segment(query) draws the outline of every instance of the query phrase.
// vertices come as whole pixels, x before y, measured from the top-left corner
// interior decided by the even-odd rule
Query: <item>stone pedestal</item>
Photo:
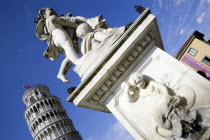
[[[81,83],[68,98],[67,101],[73,102],[77,106],[105,112],[111,112],[125,127],[136,140],[145,139],[173,139],[199,138],[206,131],[210,124],[209,123],[207,113],[210,112],[209,108],[210,106],[210,82],[200,76],[163,51],[163,46],[156,20],[147,8],[145,11],[119,39],[114,43],[106,48],[104,52],[99,52],[95,60],[101,60],[91,62],[90,66],[84,66],[86,69],[80,75],[82,79]],[[129,79],[133,73],[138,73],[143,75],[146,84],[146,88],[152,87],[151,93],[149,90],[143,95],[140,88],[136,87],[134,89],[122,87],[122,83],[129,85],[132,83]],[[138,93],[138,98],[135,98],[132,102],[128,100],[128,94],[132,91],[131,96]]]

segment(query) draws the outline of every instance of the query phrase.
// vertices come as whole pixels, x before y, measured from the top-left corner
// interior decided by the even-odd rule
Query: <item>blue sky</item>
[[[124,129],[111,114],[104,113],[76,107],[71,103],[65,101],[68,96],[66,89],[78,85],[80,80],[78,76],[71,69],[68,74],[71,83],[65,84],[56,78],[63,56],[54,62],[44,58],[42,55],[47,46],[46,42],[40,41],[35,35],[35,29],[36,25],[33,22],[37,15],[37,10],[46,7],[50,7],[56,10],[58,14],[71,13],[76,16],[94,17],[102,13],[108,24],[114,27],[122,26],[136,19],[139,15],[133,8],[134,5],[141,5],[150,8],[152,13],[156,16],[166,52],[174,56],[195,29],[205,34],[205,40],[210,39],[210,0],[1,0],[0,6],[1,14],[0,30],[1,32],[1,53],[0,58],[1,66],[0,71],[1,77],[0,81],[1,91],[1,98],[0,107],[1,113],[0,117],[1,125],[1,139],[6,140],[28,140],[32,139],[31,135],[27,127],[26,122],[23,117],[25,106],[22,101],[22,96],[24,92],[23,86],[33,86],[39,84],[44,84],[50,88],[52,94],[59,97],[67,111],[69,116],[73,121],[75,126],[85,140],[122,140],[120,139],[128,140],[132,139]]]

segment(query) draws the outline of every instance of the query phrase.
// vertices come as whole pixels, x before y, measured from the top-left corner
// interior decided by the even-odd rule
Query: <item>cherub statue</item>
[[[76,53],[75,48],[75,47],[72,41],[72,37],[69,36],[67,31],[63,29],[65,29],[65,27],[68,27],[76,29],[78,25],[75,21],[67,20],[67,18],[62,17],[58,16],[54,10],[50,8],[43,8],[39,10],[38,20],[36,20],[37,24],[36,33],[37,37],[41,40],[47,41],[48,43],[48,47],[46,51],[44,53],[45,58],[49,58],[54,61],[58,58],[59,53],[61,53],[66,57],[63,61],[60,68],[57,78],[61,79],[64,83],[66,83],[71,82],[67,79],[66,75],[72,63],[76,64],[79,59],[79,58]]]
[[[79,59],[77,53],[81,53],[84,54],[92,49],[93,46],[98,45],[98,41],[99,42],[103,41],[106,37],[102,32],[96,31],[95,32],[96,28],[107,27],[104,20],[101,19],[104,18],[100,15],[94,18],[87,19],[87,18],[79,16],[73,17],[71,13],[60,16],[58,16],[56,12],[51,8],[43,8],[38,11],[39,14],[38,17],[35,21],[37,24],[36,30],[36,34],[39,39],[43,41],[47,41],[48,45],[48,47],[44,54],[45,57],[50,59],[54,61],[58,59],[59,53],[61,53],[66,57],[63,61],[61,65],[60,69],[58,73],[57,78],[61,79],[64,83],[66,83],[71,82],[67,79],[66,75],[73,62],[76,66]],[[80,23],[85,23],[80,26],[85,25],[89,26],[91,30],[87,32],[94,32],[95,36],[91,37],[92,41],[92,44],[96,44],[90,47],[86,45],[82,45],[82,48],[80,48],[77,41],[76,30]],[[80,33],[82,32],[86,34],[87,30],[86,26],[85,28],[80,29]],[[84,49],[88,47],[88,50]]]
[[[104,26],[106,24],[102,22],[98,22],[98,24],[94,27],[96,28],[91,27],[91,24],[87,22],[88,23],[83,23],[79,25],[76,31],[77,37],[81,38],[82,39],[81,48],[81,52],[83,55],[90,51],[91,50],[97,47],[101,42],[105,41],[108,37],[112,35],[115,30],[113,30],[115,29],[110,27]],[[97,16],[96,18],[98,18]]]
[[[147,94],[152,94],[154,92],[158,92],[162,94],[165,99],[170,97],[168,90],[168,88],[164,85],[158,82],[154,81],[150,81],[150,82],[146,84],[145,80],[143,75],[137,72],[135,73],[133,73],[129,78],[129,82],[125,83],[126,82],[122,83],[122,87],[123,87],[125,92],[127,93],[128,101],[131,102],[131,103],[136,101],[140,96],[143,97],[149,95]]]

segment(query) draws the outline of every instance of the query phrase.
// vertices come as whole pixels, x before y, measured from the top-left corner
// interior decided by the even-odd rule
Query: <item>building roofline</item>
[[[176,55],[176,59],[180,60],[179,59],[181,58],[185,51],[188,47],[191,42],[196,38],[200,40],[204,41],[204,37],[203,39],[204,35],[205,34],[203,34],[198,31],[194,31],[192,35],[191,35],[180,49]]]

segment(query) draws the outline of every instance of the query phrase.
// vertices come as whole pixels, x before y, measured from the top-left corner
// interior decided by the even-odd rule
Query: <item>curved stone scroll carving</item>
[[[207,121],[210,117],[208,117],[202,112],[209,112],[209,108],[205,108],[205,111],[203,109],[190,111],[190,109],[194,106],[196,99],[196,95],[193,89],[184,85],[180,85],[176,88],[176,92],[165,84],[160,83],[152,80],[148,81],[145,80],[145,76],[137,72],[129,76],[129,81],[121,84],[121,88],[126,96],[127,101],[131,104],[135,102],[144,102],[144,106],[151,106],[147,113],[150,114],[151,118],[154,122],[155,128],[155,134],[153,139],[163,138],[168,139],[197,139],[201,137],[201,136],[210,125],[210,123],[204,125],[203,120]],[[146,114],[141,114],[144,115]]]

